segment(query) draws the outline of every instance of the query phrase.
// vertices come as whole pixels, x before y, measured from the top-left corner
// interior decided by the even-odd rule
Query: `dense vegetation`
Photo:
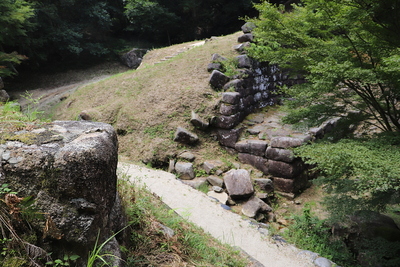
[[[306,83],[281,89],[288,98],[285,105],[289,113],[284,122],[295,123],[299,127],[309,127],[316,126],[333,117],[341,118],[337,131],[325,136],[325,140],[295,149],[297,155],[303,158],[312,168],[317,177],[316,181],[326,192],[325,207],[329,214],[329,222],[313,216],[308,207],[303,215],[294,217],[295,222],[287,236],[300,245],[323,254],[345,266],[398,266],[399,260],[400,241],[391,234],[374,235],[372,229],[368,229],[371,235],[350,238],[351,226],[355,218],[364,218],[360,221],[374,220],[377,215],[374,211],[385,212],[389,210],[398,212],[400,200],[400,171],[398,167],[400,158],[400,70],[399,66],[400,36],[399,26],[400,4],[394,0],[303,0],[288,12],[283,6],[279,6],[266,2],[256,5],[260,15],[258,19],[248,19],[258,27],[254,31],[256,42],[249,50],[250,55],[261,61],[266,61],[290,69],[306,78]],[[348,230],[347,236],[332,236],[335,223]]]
[[[26,59],[25,65],[35,68],[45,65],[91,57],[104,57],[126,48],[131,48],[133,42],[151,43],[145,48],[206,38],[215,35],[221,35],[237,31],[243,23],[240,18],[246,16],[255,16],[258,12],[253,8],[251,0],[232,1],[224,0],[204,0],[200,1],[184,0],[177,1],[149,0],[64,0],[57,1],[47,0],[5,0],[0,2],[0,77],[6,77],[16,73],[15,65]]]

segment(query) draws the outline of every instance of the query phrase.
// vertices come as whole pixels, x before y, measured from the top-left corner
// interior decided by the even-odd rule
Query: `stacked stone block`
[[[273,180],[275,189],[282,192],[289,193],[296,193],[305,188],[308,182],[307,176],[303,174],[305,169],[303,163],[300,159],[296,158],[291,149],[299,146],[308,141],[308,138],[304,139],[285,137],[273,137],[269,144],[263,140],[252,139],[248,140],[243,140],[236,143],[235,149],[238,153],[239,160],[243,163],[251,165],[261,171],[266,175],[271,176]]]

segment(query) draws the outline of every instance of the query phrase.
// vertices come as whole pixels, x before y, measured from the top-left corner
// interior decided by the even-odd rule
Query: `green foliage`
[[[12,50],[8,50],[8,46],[14,45],[21,42],[19,41],[26,36],[26,31],[31,26],[28,19],[33,16],[33,9],[27,1],[21,0],[2,0],[0,3],[0,77],[5,77],[13,75],[16,71],[14,65],[19,64],[22,60],[26,59],[26,57],[17,53]]]
[[[303,249],[312,251],[318,253],[322,256],[327,258],[340,265],[347,266],[357,266],[353,258],[351,253],[346,246],[343,240],[331,237],[331,228],[325,221],[320,219],[312,213],[310,205],[305,205],[302,215],[293,215],[294,223],[290,225],[288,230],[284,232],[284,237],[290,242]]]
[[[400,113],[397,101],[400,97],[400,68],[398,68],[400,40],[397,17],[400,13],[400,6],[397,0],[369,0],[365,1],[357,0],[303,0],[301,4],[295,5],[292,12],[285,12],[283,6],[278,7],[266,2],[255,6],[260,12],[259,18],[252,20],[257,26],[254,32],[256,39],[256,45],[250,47],[249,52],[252,57],[278,65],[283,68],[290,68],[305,76],[307,83],[290,87],[284,92],[293,97],[294,101],[288,101],[289,108],[295,111],[292,120],[300,121],[306,118],[314,125],[334,115],[341,115],[351,110],[360,112],[363,119],[367,118],[384,131],[400,131]]]
[[[123,198],[131,227],[131,247],[126,249],[129,251],[127,263],[128,266],[150,266],[161,265],[154,260],[158,257],[172,259],[179,255],[178,264],[189,263],[195,266],[247,266],[246,260],[240,257],[237,252],[228,246],[221,244],[213,239],[199,228],[188,222],[172,210],[167,207],[144,188],[136,184],[134,185],[128,181],[120,180],[119,185],[120,194]],[[175,233],[174,238],[164,238],[158,229],[154,234],[156,222],[159,222],[172,229]],[[165,262],[165,265],[174,266],[173,262]]]
[[[33,98],[33,93],[29,93],[27,90],[24,95],[22,97],[26,99],[28,103],[26,106],[26,109],[24,113],[26,116],[27,120],[31,122],[34,121],[38,120],[39,116],[39,115],[43,113],[43,111],[39,111],[37,105],[39,104],[40,98]]]
[[[66,255],[62,258],[64,259],[57,259],[53,261],[50,261],[46,262],[46,265],[57,267],[64,266],[70,266],[71,264],[71,262],[75,261],[81,256],[75,255],[70,255],[72,256]]]
[[[342,220],[348,215],[358,210],[365,210],[384,211],[389,204],[400,203],[399,191],[400,189],[400,166],[398,163],[400,160],[400,140],[399,136],[393,135],[383,135],[371,140],[342,140],[336,143],[322,142],[300,147],[295,149],[295,153],[316,169],[320,174],[316,182],[323,185],[328,194],[325,200],[328,210],[335,221]]]

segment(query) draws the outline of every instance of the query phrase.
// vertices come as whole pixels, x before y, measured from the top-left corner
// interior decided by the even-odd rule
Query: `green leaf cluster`
[[[295,149],[296,154],[301,157],[318,171],[319,177],[315,180],[318,184],[322,185],[328,194],[325,199],[325,203],[334,221],[343,220],[348,215],[352,214],[358,210],[363,210],[384,211],[390,204],[400,204],[400,166],[398,163],[400,160],[400,138],[397,136],[381,136],[370,140],[354,140],[344,139],[336,143],[322,142],[300,147]]]
[[[256,6],[260,13],[259,18],[248,20],[255,23],[257,27],[254,31],[256,39],[256,44],[249,48],[249,54],[256,59],[278,65],[282,68],[288,68],[306,77],[307,83],[288,88],[284,91],[294,99],[289,103],[292,110],[301,109],[301,115],[297,112],[297,122],[307,118],[314,126],[321,121],[334,115],[342,115],[350,111],[359,112],[384,131],[400,131],[400,114],[398,100],[400,96],[400,68],[398,67],[400,46],[399,22],[396,18],[400,15],[400,4],[394,0],[305,0],[294,6],[292,12],[286,12],[283,6],[278,6],[265,2]]]

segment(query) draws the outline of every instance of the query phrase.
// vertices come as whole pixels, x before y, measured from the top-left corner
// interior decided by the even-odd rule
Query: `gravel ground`
[[[167,172],[145,168],[130,164],[119,163],[119,172],[127,175],[132,182],[147,186],[148,190],[159,197],[167,205],[181,216],[200,227],[217,239],[230,245],[241,248],[244,252],[263,265],[270,267],[290,267],[315,266],[312,262],[311,258],[299,256],[300,250],[291,245],[284,243],[275,241],[259,231],[256,226],[245,220],[239,215],[224,209],[219,202],[217,203],[203,193],[188,186],[176,179],[175,175]]]

